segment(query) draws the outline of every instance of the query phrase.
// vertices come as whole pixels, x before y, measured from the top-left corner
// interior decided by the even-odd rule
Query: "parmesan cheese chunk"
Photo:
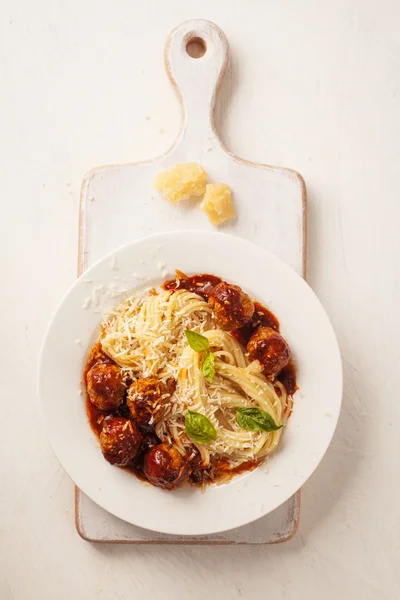
[[[178,164],[159,173],[154,184],[155,189],[162,193],[173,205],[189,198],[203,196],[206,189],[207,174],[201,165],[194,163],[189,163],[185,164]]]
[[[212,225],[219,226],[236,216],[235,208],[232,199],[230,187],[226,184],[222,183],[213,183],[207,185],[204,197],[200,207],[207,215]]]

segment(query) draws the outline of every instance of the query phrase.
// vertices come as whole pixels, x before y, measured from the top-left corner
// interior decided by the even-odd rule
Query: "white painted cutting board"
[[[229,61],[228,43],[223,32],[213,23],[201,20],[184,22],[172,32],[167,41],[165,52],[166,69],[180,99],[183,115],[181,130],[172,148],[162,156],[146,162],[96,168],[84,178],[81,197],[79,261],[80,273],[103,256],[117,247],[130,241],[157,232],[182,229],[213,229],[195,201],[189,201],[177,207],[162,198],[153,190],[153,182],[160,170],[180,162],[198,162],[206,169],[210,181],[228,183],[232,190],[238,218],[224,227],[224,231],[250,240],[271,251],[304,277],[305,261],[306,191],[302,177],[292,170],[251,163],[231,154],[222,144],[215,130],[214,113],[216,98]],[[175,537],[146,531],[121,521],[110,515],[77,490],[76,515],[77,530],[86,540],[106,542],[157,543],[268,543],[288,540],[296,532],[299,516],[300,491],[275,511],[251,525],[222,534],[200,538]],[[194,59],[187,51],[188,42],[198,39],[203,42],[191,44],[190,48],[206,48],[205,55]]]

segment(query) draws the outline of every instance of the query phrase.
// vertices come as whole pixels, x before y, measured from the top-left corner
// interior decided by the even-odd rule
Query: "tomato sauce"
[[[210,292],[215,286],[222,282],[221,278],[208,274],[200,274],[188,277],[179,271],[177,271],[177,276],[175,279],[166,281],[163,285],[163,289],[177,291],[175,290],[183,289],[199,295],[207,300]]]

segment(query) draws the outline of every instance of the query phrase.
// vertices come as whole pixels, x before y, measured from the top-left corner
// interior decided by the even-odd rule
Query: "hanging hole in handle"
[[[197,59],[203,57],[207,51],[207,47],[205,42],[202,38],[198,37],[193,37],[188,40],[186,44],[186,50],[189,55],[193,58]]]

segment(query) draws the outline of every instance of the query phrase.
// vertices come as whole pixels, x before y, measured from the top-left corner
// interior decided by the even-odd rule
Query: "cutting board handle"
[[[168,37],[165,49],[165,64],[167,72],[181,101],[183,109],[183,126],[178,142],[184,138],[186,145],[193,146],[200,143],[204,145],[206,138],[217,137],[214,124],[214,117],[216,98],[223,78],[227,69],[229,56],[229,49],[228,42],[222,30],[212,22],[205,20],[191,20],[183,23],[173,30]]]

